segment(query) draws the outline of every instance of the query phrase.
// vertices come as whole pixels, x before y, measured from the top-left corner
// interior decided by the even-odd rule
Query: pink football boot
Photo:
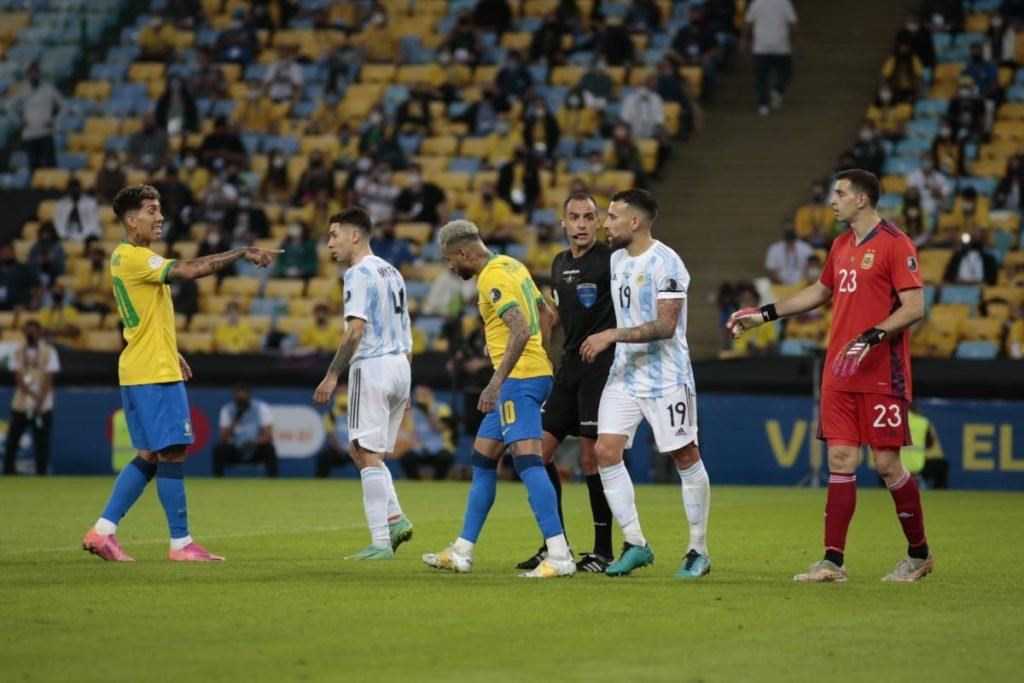
[[[99,534],[94,528],[89,530],[82,540],[82,548],[106,561],[123,562],[134,562],[135,560],[123,551],[114,535],[105,535]]]

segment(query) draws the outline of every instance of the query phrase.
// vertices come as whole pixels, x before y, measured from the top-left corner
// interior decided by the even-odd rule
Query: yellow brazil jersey
[[[538,304],[543,299],[525,266],[516,260],[504,255],[493,255],[478,276],[479,308],[485,324],[485,335],[491,359],[495,368],[499,367],[510,337],[509,329],[501,317],[510,307],[520,306],[531,332],[531,336],[520,358],[508,377],[520,379],[552,375],[552,366],[543,347]]]
[[[111,257],[111,274],[115,301],[124,327],[124,335],[127,345],[121,354],[119,362],[119,379],[122,386],[182,381],[176,343],[174,314],[171,292],[165,281],[173,261],[165,259],[148,248],[122,241],[114,250]]]

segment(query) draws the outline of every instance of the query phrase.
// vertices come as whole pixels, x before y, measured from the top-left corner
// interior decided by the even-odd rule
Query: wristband
[[[861,336],[863,340],[871,346],[877,345],[879,343],[887,336],[886,332],[876,327],[874,327],[865,331]]]
[[[776,310],[775,304],[768,304],[759,308],[765,322],[771,322],[779,319],[779,316]]]

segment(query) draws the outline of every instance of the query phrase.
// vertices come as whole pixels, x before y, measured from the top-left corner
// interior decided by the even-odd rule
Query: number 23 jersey
[[[687,305],[686,300],[690,277],[678,254],[656,239],[647,250],[632,258],[625,249],[616,250],[611,257],[611,291],[618,329],[635,327],[657,320],[658,300],[681,300],[681,310],[674,334],[667,339],[641,343],[616,343],[614,360],[607,385],[636,398],[659,398],[673,393],[685,386],[695,390],[686,336]]]
[[[478,275],[479,309],[484,322],[486,339],[491,360],[495,368],[499,367],[510,337],[510,330],[501,317],[511,308],[520,307],[531,334],[525,348],[509,377],[517,379],[522,379],[552,375],[552,366],[543,347],[538,307],[543,298],[525,266],[515,259],[502,255],[493,255]]]
[[[885,394],[911,400],[911,382],[909,329],[889,336],[868,352],[855,375],[848,378],[837,378],[830,370],[836,357],[849,341],[885,320],[900,305],[899,292],[922,287],[916,248],[911,240],[897,228],[883,220],[857,245],[851,228],[833,242],[819,282],[833,291],[833,315],[822,388],[839,391]]]

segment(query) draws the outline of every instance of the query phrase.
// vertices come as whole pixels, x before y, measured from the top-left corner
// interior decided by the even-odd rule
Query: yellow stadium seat
[[[23,224],[21,232],[21,239],[35,241],[38,235],[39,221],[29,221]]]
[[[1004,103],[997,111],[996,116],[998,120],[1024,120],[1024,103]]]
[[[281,316],[276,319],[275,328],[281,332],[287,334],[297,334],[311,323],[311,318],[304,316]]]
[[[104,138],[116,135],[121,132],[121,119],[113,117],[90,117],[85,122],[83,132],[98,135]]]
[[[1005,349],[1007,354],[1012,357],[1019,357],[1021,345],[1024,345],[1024,320],[1017,320],[1011,324],[1008,330]]]
[[[951,63],[941,63],[936,65],[933,74],[933,82],[950,82],[955,84],[966,65],[961,62],[953,62]]]
[[[500,46],[506,49],[524,50],[528,50],[533,39],[533,34],[529,32],[510,32],[503,33],[500,43]]]
[[[214,349],[214,335],[210,332],[197,332],[189,331],[177,333],[177,341],[179,348],[183,351],[190,353],[211,353]]]
[[[0,311],[0,330],[6,330],[14,327],[17,315],[15,311]]]
[[[341,147],[339,138],[335,135],[318,135],[314,136],[305,136],[300,139],[300,154],[307,155],[314,150],[320,150],[327,157],[329,161],[340,155]]]
[[[1013,316],[1014,309],[1010,304],[996,301],[984,303],[985,314],[985,318],[999,321],[1005,323],[1009,321]]]
[[[1005,159],[999,158],[989,158],[987,159],[979,159],[973,162],[970,166],[971,175],[977,177],[1001,179],[1005,173],[1007,164]]]
[[[702,93],[702,85],[703,73],[700,67],[692,66],[685,66],[680,68],[681,75],[688,80],[695,96],[699,98]]]
[[[198,242],[190,240],[182,240],[174,243],[174,249],[179,254],[178,258],[182,260],[190,260],[196,258],[198,252],[199,244]]]
[[[67,147],[69,152],[80,153],[86,153],[103,152],[108,135],[90,132],[81,132],[79,133],[73,133],[68,136]]]
[[[313,315],[314,309],[320,302],[310,298],[299,298],[289,300],[288,309],[289,315],[294,316],[304,316],[309,317]]]
[[[399,84],[410,85],[417,82],[425,82],[430,80],[433,70],[431,65],[403,65],[398,67],[393,79],[395,83]]]
[[[203,294],[200,298],[200,310],[205,313],[222,314],[225,312],[228,304],[233,301],[239,301],[239,296],[207,295]],[[203,278],[206,279],[213,279],[211,278]],[[200,282],[204,279],[199,279]]]
[[[259,278],[251,276],[228,276],[223,279],[220,285],[219,292],[222,296],[230,296],[250,298],[257,296],[261,283]]]
[[[984,286],[982,293],[982,301],[1002,300],[1014,306],[1019,306],[1024,305],[1024,288],[1012,287]]]
[[[65,190],[67,186],[70,176],[70,172],[64,169],[48,168],[39,168],[34,171],[31,180],[30,186],[32,189],[53,190]]]
[[[393,64],[364,64],[360,71],[360,82],[366,84],[372,84],[389,85],[395,82],[396,68]]]
[[[82,169],[73,172],[73,176],[78,179],[83,189],[88,192],[92,192],[95,188],[96,180],[96,171],[89,169]]]
[[[473,74],[473,83],[479,86],[486,85],[494,82],[498,71],[498,66],[482,65],[477,67]],[[462,99],[470,102],[479,100],[479,93],[477,93],[476,99],[470,99],[464,90]]]
[[[287,279],[273,278],[268,280],[264,292],[264,298],[277,298],[290,300],[302,297],[305,284],[302,280],[295,280]]]
[[[84,348],[94,351],[120,351],[123,345],[123,337],[118,331],[93,329],[86,332],[84,336]]]
[[[605,69],[617,90],[619,88],[625,84],[626,74],[626,68],[623,66],[610,66]]]
[[[906,177],[901,175],[883,175],[881,181],[883,192],[888,193],[902,194],[906,192],[907,186]]]
[[[165,79],[165,73],[166,69],[165,64],[157,62],[137,62],[132,64],[129,68],[128,76],[129,80],[136,82],[143,82],[156,81],[163,82]]]
[[[433,180],[442,190],[468,191],[471,186],[471,176],[468,172],[448,171],[431,176]]]
[[[968,318],[960,322],[959,330],[961,339],[971,341],[990,341],[999,344],[1002,340],[1003,328],[1004,326],[1001,320],[986,318]]]
[[[564,66],[558,66],[551,70],[550,78],[552,85],[556,86],[573,87],[579,84],[585,72],[584,67]]]
[[[986,33],[989,27],[989,16],[981,12],[975,12],[967,15],[964,28],[965,32],[972,33],[978,33],[982,34]]]
[[[219,325],[223,318],[221,314],[207,313],[195,313],[192,317],[189,327],[190,331],[197,332],[204,332],[213,330]]]
[[[261,335],[265,335],[270,332],[272,324],[272,320],[270,316],[266,315],[246,315],[240,317],[240,323],[249,327]]]
[[[428,223],[407,222],[396,224],[396,237],[402,239],[410,241],[420,245],[424,244],[429,241],[432,230],[432,226]]]
[[[941,282],[946,268],[953,254],[949,250],[941,249],[922,249],[919,253],[919,260],[922,279],[927,283],[936,283]]]
[[[185,331],[188,325],[188,316],[183,313],[175,313],[175,328],[178,333]]]
[[[991,136],[994,141],[1015,141],[1019,142],[1024,140],[1024,121],[1018,120],[996,120],[992,126]]]
[[[79,312],[77,319],[77,325],[82,331],[98,330],[102,329],[103,317],[104,317],[102,313],[94,312]]]
[[[929,317],[931,322],[942,321],[951,321],[956,324],[958,324],[969,317],[971,312],[971,306],[967,304],[957,303],[955,304],[936,304],[931,307]]]
[[[37,218],[39,222],[52,221],[54,217],[57,200],[51,199],[47,200],[41,200],[37,207]],[[28,235],[22,235],[26,237]]]
[[[654,139],[638,139],[637,144],[643,159],[644,170],[649,173],[653,173],[657,165],[657,152],[658,142]]]
[[[476,137],[474,138],[464,138],[461,143],[460,152],[461,156],[478,158],[483,159],[488,155],[490,146],[488,140],[482,137]]]
[[[455,155],[457,151],[458,141],[452,136],[446,136],[442,137],[430,137],[423,140],[420,150],[420,155],[451,157]]]
[[[681,105],[677,102],[664,102],[664,112],[666,123],[666,127],[671,135],[676,135],[679,131],[681,112],[682,114]]]
[[[74,94],[76,98],[85,99],[101,102],[108,100],[112,89],[110,81],[92,81],[87,80],[76,83]]]
[[[312,300],[322,301],[326,302],[331,300],[340,299],[341,289],[341,281],[336,278],[330,278],[319,277],[313,278],[308,281],[306,296]]]

